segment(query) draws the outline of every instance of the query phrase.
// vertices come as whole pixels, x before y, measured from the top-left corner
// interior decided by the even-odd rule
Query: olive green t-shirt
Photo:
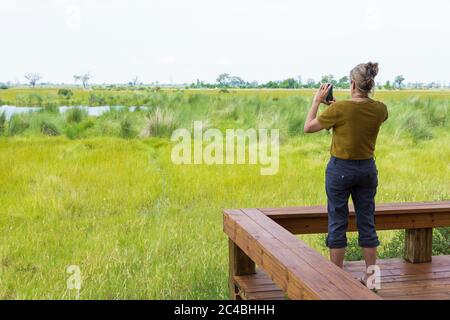
[[[318,121],[324,128],[328,129],[333,128],[332,142],[331,147],[331,155],[343,159],[361,160],[372,158],[374,155],[376,141],[380,126],[388,117],[387,107],[384,103],[370,99],[367,101],[359,101],[345,100],[336,102],[327,107],[318,117]]]

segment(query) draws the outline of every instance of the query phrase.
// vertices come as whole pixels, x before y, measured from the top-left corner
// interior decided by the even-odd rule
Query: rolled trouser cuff
[[[331,237],[327,236],[325,243],[327,247],[331,249],[335,249],[346,248],[347,246],[347,240],[346,238],[342,239],[331,239],[329,238]]]
[[[370,240],[364,240],[358,239],[358,245],[363,248],[374,248],[379,246],[380,245],[380,241],[378,239]]]

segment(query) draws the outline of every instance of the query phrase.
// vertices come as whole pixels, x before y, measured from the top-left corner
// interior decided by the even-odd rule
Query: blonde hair
[[[363,63],[359,64],[351,70],[350,75],[351,79],[355,82],[357,89],[364,93],[368,93],[371,92],[375,85],[374,79],[378,73],[378,63],[367,62],[369,63]]]

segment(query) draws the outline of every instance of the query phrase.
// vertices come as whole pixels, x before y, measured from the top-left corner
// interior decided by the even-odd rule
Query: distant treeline
[[[291,77],[284,80],[275,81],[271,81],[261,84],[255,81],[251,82],[245,81],[241,78],[237,76],[232,76],[227,73],[223,73],[218,76],[215,83],[209,83],[198,80],[190,85],[189,88],[261,88],[288,89],[311,88],[319,88],[322,83],[332,83],[335,88],[344,89],[349,89],[350,84],[350,80],[348,76],[344,76],[338,79],[337,79],[331,74],[322,76],[320,81],[317,81],[311,78],[303,82],[300,76],[296,79]],[[377,88],[389,90],[394,89],[429,89],[450,87],[437,82],[424,83],[422,82],[410,83],[412,82],[404,83],[405,79],[402,75],[398,75],[392,82],[388,80],[384,83],[377,83]]]
[[[214,83],[206,82],[198,79],[197,81],[190,84],[186,83],[180,84],[161,84],[157,81],[149,84],[145,84],[139,81],[137,76],[127,83],[119,84],[99,84],[91,85],[89,82],[92,77],[90,73],[79,75],[73,75],[75,87],[78,84],[85,89],[89,87],[98,88],[120,88],[125,89],[129,88],[142,89],[149,88],[171,87],[198,88],[221,89],[225,90],[229,88],[246,88],[293,89],[308,88],[310,89],[319,88],[322,83],[332,83],[335,88],[342,89],[349,89],[350,85],[350,80],[348,76],[344,76],[338,79],[331,74],[325,75],[321,77],[320,81],[310,78],[305,81],[299,75],[296,79],[292,77],[282,80],[269,81],[265,83],[259,83],[255,81],[250,82],[245,80],[238,76],[223,73],[219,75]],[[450,88],[450,83],[434,82],[405,82],[405,78],[401,75],[397,75],[392,81],[389,80],[384,83],[377,82],[375,86],[379,89],[391,90],[396,89],[427,89]],[[37,85],[46,87],[65,86],[74,86],[69,84],[56,84],[49,82],[42,82],[43,76],[39,73],[28,73],[23,77],[28,80],[28,85],[34,88]],[[5,90],[11,87],[19,87],[24,85],[19,82],[13,83],[11,82],[0,82],[0,90]]]

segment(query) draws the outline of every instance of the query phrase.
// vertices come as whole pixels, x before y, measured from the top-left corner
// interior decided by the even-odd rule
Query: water
[[[57,108],[61,114],[71,109],[75,108],[79,108],[87,111],[88,116],[99,116],[108,111],[113,110],[119,110],[127,107],[124,106],[98,106],[94,107],[82,106],[61,106]],[[42,107],[21,107],[6,105],[0,107],[0,114],[5,113],[6,119],[9,120],[13,115],[31,112],[39,111],[43,109]],[[132,106],[128,109],[133,112],[137,108],[134,106]],[[145,106],[140,108],[144,110],[149,109]]]

